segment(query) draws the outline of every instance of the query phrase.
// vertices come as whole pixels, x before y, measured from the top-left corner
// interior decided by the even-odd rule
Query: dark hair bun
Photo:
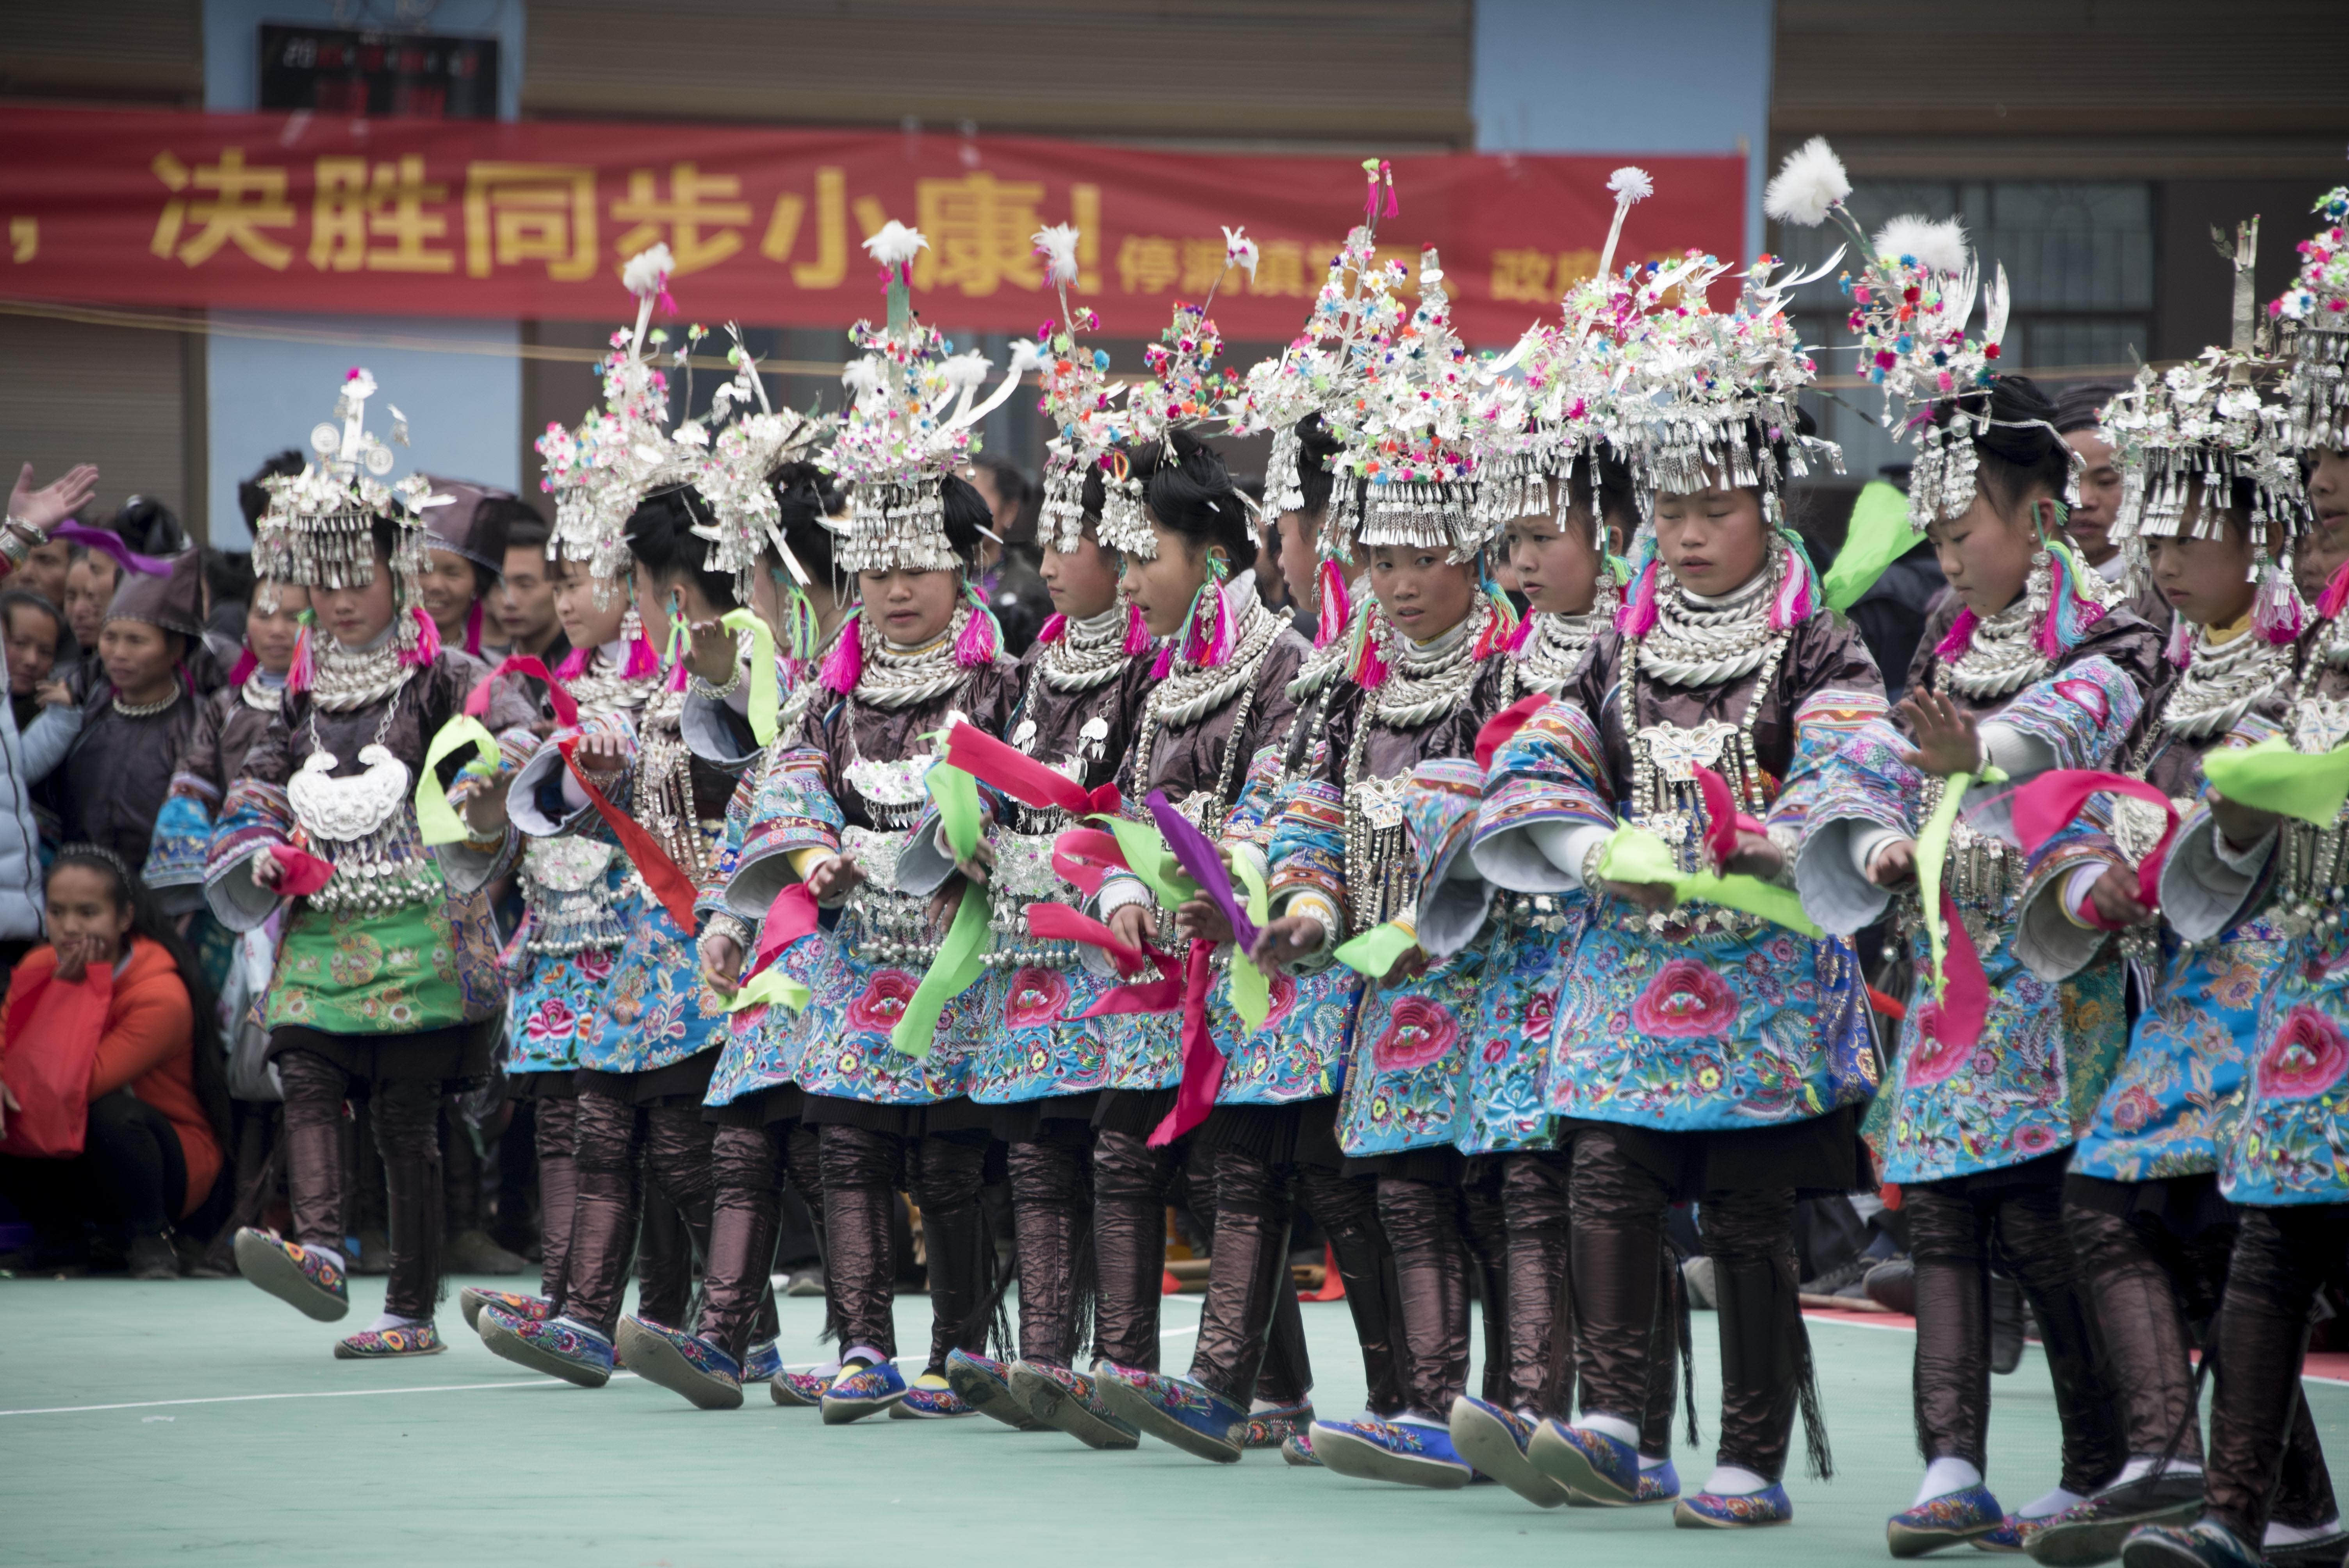
[[[668,582],[693,579],[711,603],[727,610],[737,606],[733,574],[706,569],[709,543],[691,531],[696,523],[705,521],[695,507],[689,490],[681,486],[645,497],[629,519],[624,532],[630,553],[657,581]]]
[[[1144,504],[1158,522],[1203,546],[1223,545],[1236,572],[1253,568],[1257,550],[1247,510],[1220,456],[1189,429],[1175,428],[1164,442],[1143,447],[1133,453],[1133,469],[1144,479]]]

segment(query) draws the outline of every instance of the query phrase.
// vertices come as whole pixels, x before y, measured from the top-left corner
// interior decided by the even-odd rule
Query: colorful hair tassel
[[[1383,614],[1374,598],[1366,599],[1351,617],[1345,665],[1348,678],[1369,691],[1382,686],[1390,672],[1379,648],[1379,629],[1385,624]]]
[[[314,613],[306,609],[299,614],[300,629],[288,670],[287,689],[296,692],[306,692],[312,688],[316,676],[316,664],[313,642],[315,620]]]
[[[679,605],[673,602],[669,617],[669,634],[662,662],[668,673],[667,685],[672,692],[687,688],[691,645],[690,634]]]
[[[1154,681],[1164,680],[1169,676],[1174,651],[1174,643],[1171,639],[1162,645],[1152,668],[1151,678]]]
[[[2054,660],[2077,645],[2105,614],[2106,607],[2083,598],[2079,592],[2079,568],[2067,545],[2052,542],[2046,548],[2047,563],[2044,568],[2050,574],[2049,611],[2034,635],[2034,643],[2042,655]]]
[[[475,598],[469,610],[465,627],[464,652],[478,658],[481,655],[481,634],[483,623],[483,607],[480,598]]]
[[[1152,641],[1146,622],[1137,605],[1128,604],[1128,625],[1123,650],[1129,657],[1138,656],[1149,650]]]
[[[1935,649],[1935,655],[1947,663],[1963,658],[1969,651],[1978,618],[1970,607],[1961,607],[1953,620],[1950,630]]]
[[[229,684],[233,686],[240,686],[251,676],[257,665],[257,657],[249,645],[241,649],[240,656],[230,673]]]
[[[1481,662],[1496,652],[1515,651],[1521,638],[1523,626],[1513,605],[1496,583],[1488,577],[1482,579],[1482,588],[1495,613],[1481,633],[1472,656],[1475,661]]]
[[[822,641],[821,623],[811,599],[795,583],[784,583],[782,586],[784,596],[784,614],[787,624],[786,652],[795,665],[803,666],[813,659]]]
[[[2296,641],[2305,628],[2309,609],[2299,593],[2287,565],[2270,560],[2261,576],[2252,613],[2252,629],[2272,645],[2288,645]]]
[[[1036,642],[1040,644],[1050,644],[1059,642],[1065,634],[1067,624],[1067,615],[1056,612],[1046,620],[1037,635]]]
[[[1660,561],[1651,554],[1639,569],[1618,620],[1618,630],[1627,637],[1642,637],[1652,630],[1658,619],[1657,597]]]
[[[962,668],[978,668],[992,663],[998,651],[1004,644],[999,624],[975,588],[967,588],[972,612],[956,639],[954,655],[956,665]]]
[[[863,668],[863,631],[862,611],[858,609],[851,612],[822,668],[821,682],[826,689],[842,696],[853,693],[861,679]]]
[[[574,681],[585,674],[592,650],[583,647],[574,647],[558,665],[555,673],[558,679],[567,684]]]
[[[409,612],[415,628],[413,645],[400,655],[401,664],[414,667],[428,667],[437,661],[442,650],[442,644],[438,625],[429,613],[419,606],[413,606]]]
[[[1505,645],[1506,651],[1514,655],[1522,651],[1533,630],[1535,614],[1530,613],[1521,619]]]
[[[2180,670],[2187,668],[2191,662],[2193,644],[2193,627],[2183,615],[2173,616],[2165,651],[2166,657],[2172,666]]]
[[[1806,552],[1797,539],[1783,532],[1779,539],[1785,556],[1780,582],[1769,612],[1768,624],[1774,631],[1788,631],[1810,618],[1821,602],[1821,592]]]
[[[1336,562],[1324,558],[1318,569],[1318,588],[1319,608],[1315,642],[1316,648],[1324,647],[1345,633],[1351,617],[1351,606],[1347,584],[1342,572]]]
[[[2320,595],[2316,608],[2319,618],[2330,621],[2338,617],[2349,602],[2349,562],[2345,562],[2333,574]]]
[[[632,604],[624,616],[620,630],[628,645],[622,673],[625,678],[633,680],[649,677],[659,673],[660,664],[658,654],[647,637],[642,619]]]
[[[1227,664],[1232,653],[1230,616],[1222,584],[1211,578],[1200,587],[1186,615],[1180,653],[1185,662],[1195,667]]]

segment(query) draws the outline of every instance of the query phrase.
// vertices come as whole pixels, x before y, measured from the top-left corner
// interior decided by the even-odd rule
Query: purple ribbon
[[[1163,791],[1154,791],[1145,802],[1175,860],[1206,896],[1217,905],[1231,926],[1238,950],[1244,954],[1253,949],[1258,933],[1235,892],[1229,875],[1216,850],[1207,838],[1167,802]]]
[[[127,571],[148,576],[168,576],[171,570],[171,561],[131,552],[118,533],[68,520],[57,525],[50,531],[49,537],[97,551],[109,556]]]

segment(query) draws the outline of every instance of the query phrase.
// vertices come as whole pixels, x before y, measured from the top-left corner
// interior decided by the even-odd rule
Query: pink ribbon
[[[465,701],[464,713],[478,719],[486,714],[493,685],[502,677],[511,674],[538,679],[549,687],[549,701],[560,724],[566,728],[575,727],[579,718],[576,702],[565,687],[535,655],[522,655],[507,657],[473,686]]]
[[[2043,773],[2013,793],[2010,803],[2016,835],[2026,853],[2034,853],[2056,832],[2078,818],[2089,797],[2098,793],[2121,794],[2147,801],[2162,809],[2168,824],[2159,839],[2137,866],[2139,899],[2149,908],[2157,908],[2160,874],[2180,820],[2173,802],[2151,783],[2112,772],[2081,769],[2059,769]],[[2088,913],[2101,926],[2106,924],[2091,904]]]

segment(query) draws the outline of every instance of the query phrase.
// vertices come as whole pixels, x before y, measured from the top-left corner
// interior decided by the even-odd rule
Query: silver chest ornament
[[[384,914],[407,904],[434,902],[443,894],[443,882],[436,865],[425,856],[409,815],[402,810],[413,775],[406,764],[378,742],[362,748],[357,757],[363,771],[342,779],[332,776],[339,759],[324,750],[313,752],[287,783],[287,796],[300,827],[335,869],[329,882],[307,899],[312,908],[329,913]]]

